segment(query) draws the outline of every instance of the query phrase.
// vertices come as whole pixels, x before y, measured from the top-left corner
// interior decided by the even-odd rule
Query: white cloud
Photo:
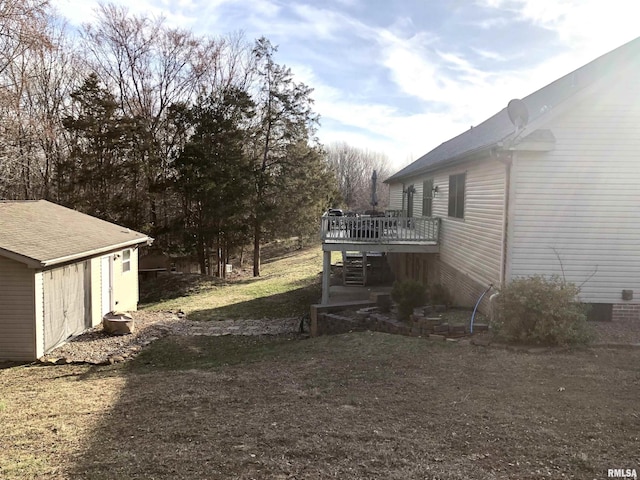
[[[384,151],[398,165],[405,162],[408,155],[418,158],[432,148],[487,118],[506,105],[511,98],[522,97],[638,35],[635,4],[626,0],[476,0],[486,10],[472,26],[451,8],[449,22],[467,22],[458,28],[439,29],[438,22],[422,22],[412,13],[412,2],[406,2],[405,10],[394,17],[390,12],[386,25],[381,26],[382,14],[370,19],[370,3],[357,0],[335,0],[333,10],[328,2],[302,3],[291,0],[160,0],[111,0],[137,14],[165,15],[170,25],[196,29],[196,33],[216,35],[241,30],[246,31],[249,39],[264,35],[281,47],[277,61],[289,65],[297,78],[315,89],[316,109],[326,121],[318,134],[323,142],[346,141],[358,147]],[[508,53],[500,47],[517,45],[519,38],[503,38],[499,41],[476,42],[470,40],[470,28],[488,38],[516,24],[524,37],[533,30],[543,29],[556,39],[563,51],[550,49],[544,59],[528,60],[526,52]],[[90,20],[97,0],[52,0],[75,25]],[[394,103],[396,98],[415,100],[411,114]],[[362,6],[357,17],[351,16],[341,5]],[[384,13],[387,3],[380,2],[375,13]],[[358,78],[346,78],[347,74],[355,71]],[[448,0],[441,0],[441,6],[449,6]],[[235,17],[225,16],[228,9]]]
[[[597,55],[602,54],[638,36],[637,17],[637,3],[627,0],[484,0],[485,6],[499,10],[509,10],[515,12],[521,20],[549,30],[555,32],[560,40],[571,48]]]

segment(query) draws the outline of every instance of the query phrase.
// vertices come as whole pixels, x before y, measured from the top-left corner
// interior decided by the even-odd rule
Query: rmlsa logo
[[[608,469],[608,478],[626,478],[637,479],[637,474],[636,469]]]

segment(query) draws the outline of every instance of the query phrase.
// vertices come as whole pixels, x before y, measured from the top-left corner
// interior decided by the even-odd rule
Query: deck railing
[[[321,238],[323,242],[338,243],[362,242],[367,243],[389,243],[438,242],[439,236],[440,219],[433,217],[373,217],[363,216],[357,217],[324,215],[321,219]]]

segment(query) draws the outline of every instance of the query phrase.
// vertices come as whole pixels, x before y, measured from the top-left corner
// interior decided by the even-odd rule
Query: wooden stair
[[[366,282],[365,273],[366,264],[364,266],[362,253],[356,254],[352,252],[343,252],[343,284],[346,286],[364,286]]]

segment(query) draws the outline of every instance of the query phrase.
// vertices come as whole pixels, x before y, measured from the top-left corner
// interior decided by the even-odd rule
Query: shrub
[[[391,292],[391,297],[397,305],[398,311],[398,319],[402,321],[407,321],[415,308],[425,304],[427,297],[425,286],[419,282],[412,280],[399,281],[394,282]]]
[[[589,341],[590,334],[586,320],[586,307],[577,301],[579,290],[574,284],[568,283],[556,276],[546,277],[537,275],[527,278],[517,279],[501,290],[496,300],[492,324],[492,328],[499,338],[510,342],[531,344],[558,345],[585,343]]]

